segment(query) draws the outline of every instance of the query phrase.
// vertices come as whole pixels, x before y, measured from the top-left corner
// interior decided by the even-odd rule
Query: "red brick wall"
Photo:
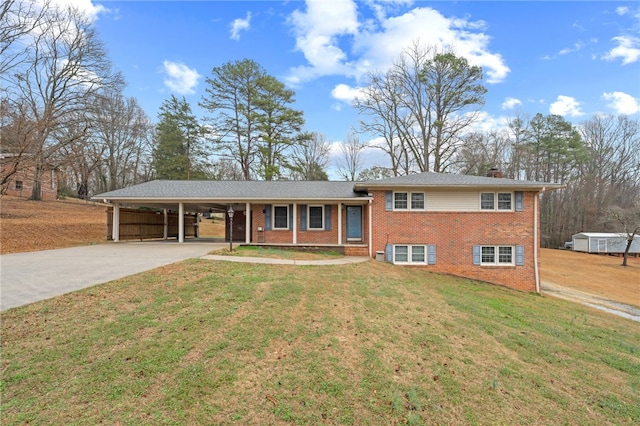
[[[343,243],[346,239],[346,221],[344,208],[339,212],[337,203],[331,206],[331,229],[327,231],[321,230],[300,230],[301,226],[299,210],[299,205],[296,205],[297,240],[297,244],[301,245],[324,244],[338,244],[338,215],[342,214],[342,237]],[[258,242],[258,228],[261,227],[264,231],[264,242],[272,244],[293,244],[293,230],[266,230],[265,221],[265,205],[255,204],[252,207],[252,242]],[[368,243],[368,205],[363,205],[363,239],[362,243]],[[368,255],[368,248],[365,254]]]
[[[14,174],[9,183],[6,193],[8,195],[29,198],[32,196],[32,192],[34,180],[34,168],[31,166],[26,166]],[[41,182],[42,200],[53,200],[57,199],[58,183],[58,172],[55,170],[45,170],[42,174]],[[21,189],[17,187],[19,182],[21,182]]]
[[[374,191],[373,214],[373,251],[385,251],[385,244],[436,244],[436,264],[423,267],[435,272],[442,272],[498,284],[525,291],[535,291],[534,248],[534,202],[535,192],[524,192],[524,211],[514,212],[386,212],[385,207],[385,191]],[[524,266],[493,267],[473,265],[473,245],[520,245],[524,247]]]

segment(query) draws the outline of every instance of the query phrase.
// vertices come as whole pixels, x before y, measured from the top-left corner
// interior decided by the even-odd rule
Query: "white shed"
[[[627,233],[606,233],[584,232],[573,235],[572,239],[573,245],[573,251],[593,253],[624,253],[627,242]],[[635,236],[630,248],[629,253],[640,253],[640,234]]]

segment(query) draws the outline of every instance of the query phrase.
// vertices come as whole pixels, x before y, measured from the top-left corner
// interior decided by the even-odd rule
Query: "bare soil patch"
[[[629,257],[627,267],[622,267],[622,257],[606,255],[593,254],[553,249],[541,249],[541,280],[556,285],[569,288],[598,296],[602,298],[636,306],[640,306],[640,258]]]

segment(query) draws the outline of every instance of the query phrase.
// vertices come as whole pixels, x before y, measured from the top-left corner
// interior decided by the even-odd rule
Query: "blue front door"
[[[362,206],[346,206],[347,222],[347,240],[362,240]]]

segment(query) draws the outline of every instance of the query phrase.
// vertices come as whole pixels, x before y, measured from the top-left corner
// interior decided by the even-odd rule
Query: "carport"
[[[239,243],[276,246],[335,247],[347,255],[362,256],[371,256],[372,214],[372,195],[364,191],[355,189],[353,182],[319,181],[179,181],[157,180],[97,195],[92,198],[113,204],[111,238],[116,242],[120,240],[121,208],[152,208],[164,216],[164,240],[168,237],[168,215],[177,212],[178,222],[177,242],[185,242],[185,214],[224,213],[226,238],[229,238],[229,219],[227,212],[233,208],[233,240]]]

